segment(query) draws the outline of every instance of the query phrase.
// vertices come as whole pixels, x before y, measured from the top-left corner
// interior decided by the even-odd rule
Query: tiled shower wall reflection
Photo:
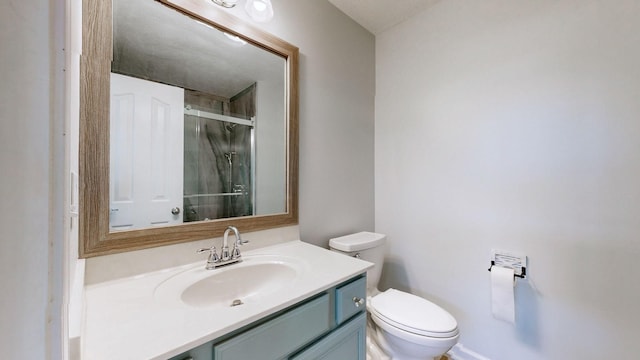
[[[185,115],[184,140],[184,222],[252,215],[254,203],[253,197],[252,160],[252,127],[250,126],[189,115]],[[247,119],[255,116],[255,86],[251,86],[236,96],[227,99],[194,91],[185,90],[185,105],[189,105],[192,109]]]

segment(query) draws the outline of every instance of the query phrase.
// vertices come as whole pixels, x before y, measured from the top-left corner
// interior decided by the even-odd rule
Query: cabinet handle
[[[364,305],[364,301],[365,301],[363,298],[353,297],[353,299],[352,299],[356,307],[360,307],[360,306]]]

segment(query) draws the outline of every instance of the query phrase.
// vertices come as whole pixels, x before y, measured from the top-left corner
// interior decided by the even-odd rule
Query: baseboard
[[[467,348],[462,344],[458,342],[452,349],[447,352],[447,356],[452,360],[492,360],[475,352]]]

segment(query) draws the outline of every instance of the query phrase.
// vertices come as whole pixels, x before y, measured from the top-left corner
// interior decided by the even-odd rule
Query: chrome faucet
[[[242,261],[240,249],[240,246],[249,242],[246,240],[242,240],[239,232],[237,228],[233,226],[228,226],[224,233],[223,240],[223,244],[220,256],[216,253],[216,247],[198,249],[196,253],[200,253],[208,251],[209,255],[205,268],[208,270]],[[228,235],[232,230],[236,239],[234,245],[233,249],[230,253],[228,243]]]
[[[223,242],[224,246],[222,248],[227,247],[227,253],[228,251],[228,236],[230,231],[233,231],[236,240],[234,244],[234,247],[230,256],[231,259],[240,259],[241,255],[239,247],[249,241],[243,241],[237,228],[233,226],[228,226],[224,233]]]

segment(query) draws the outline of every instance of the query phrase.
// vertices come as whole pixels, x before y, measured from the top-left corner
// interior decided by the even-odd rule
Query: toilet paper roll
[[[492,313],[495,318],[501,320],[511,323],[515,323],[515,308],[514,285],[515,287],[514,269],[497,266],[492,266],[491,271],[491,286],[492,308]]]

